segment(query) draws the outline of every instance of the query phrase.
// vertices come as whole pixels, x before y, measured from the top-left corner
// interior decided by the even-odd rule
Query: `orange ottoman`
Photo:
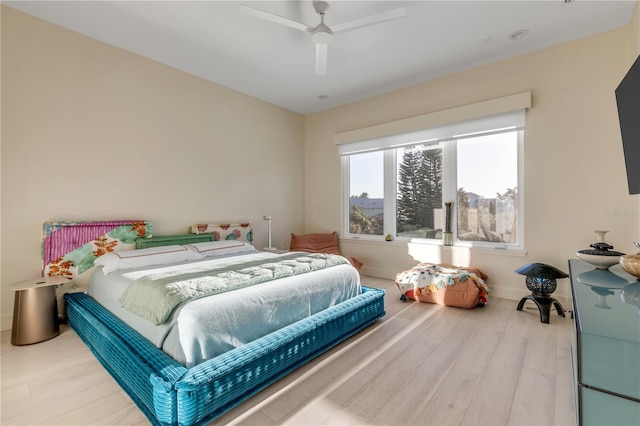
[[[459,268],[425,263],[421,263],[409,270],[397,274],[395,281],[402,294],[401,298],[404,302],[408,299],[431,303],[463,308],[472,308],[486,305],[489,289],[484,281],[489,277],[477,268]]]

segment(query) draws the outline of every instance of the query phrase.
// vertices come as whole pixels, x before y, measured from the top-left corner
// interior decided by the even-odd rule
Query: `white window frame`
[[[530,107],[530,93],[525,93],[436,113],[441,116],[447,116],[453,110],[456,116],[471,114],[472,118],[468,120],[448,122],[440,123],[430,127],[416,128],[416,123],[433,121],[433,113],[408,119],[335,135],[334,140],[339,146],[342,164],[342,238],[376,241],[385,241],[385,235],[390,234],[398,241],[413,241],[429,244],[443,244],[440,240],[433,239],[396,237],[396,205],[397,197],[396,160],[396,148],[406,145],[416,145],[436,139],[443,144],[443,202],[453,201],[452,224],[454,235],[454,245],[458,246],[513,250],[524,250],[524,158],[523,154],[524,136],[524,108]],[[511,131],[517,130],[517,186],[518,190],[517,221],[517,230],[518,240],[517,244],[495,243],[483,241],[457,241],[457,173],[456,154],[457,140],[464,138]],[[373,150],[384,150],[384,215],[385,219],[383,235],[349,234],[349,188],[350,182],[349,155]],[[521,119],[514,121],[519,123],[516,129],[504,129],[499,127],[505,116],[507,121],[511,114],[520,114]],[[472,133],[477,123],[484,123],[487,129],[494,128],[499,130],[466,135],[463,133]],[[502,109],[498,114],[481,115],[476,111],[488,106],[487,111],[492,112]],[[403,126],[411,130],[393,134],[393,130]],[[363,135],[374,135],[378,133],[382,136],[363,139]],[[518,104],[519,108],[513,108],[513,104]]]

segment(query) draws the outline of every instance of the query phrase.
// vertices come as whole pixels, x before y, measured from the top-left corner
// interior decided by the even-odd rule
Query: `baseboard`
[[[530,294],[526,288],[521,288],[517,289],[498,286],[490,286],[491,291],[490,296],[498,297],[498,298],[510,300],[519,301],[524,297]],[[572,309],[572,304],[570,296],[559,295],[554,293],[553,297],[560,302],[564,309]]]
[[[3,331],[7,330],[11,330],[12,326],[13,314],[5,314],[7,315],[2,315],[0,319],[0,330]]]
[[[490,288],[490,296],[496,297],[509,300],[514,300],[519,301],[520,299],[528,294],[528,290],[525,288],[512,288],[492,285]]]
[[[364,265],[360,272],[362,275],[374,277],[378,278],[394,280],[398,271],[391,271],[381,268],[371,267]]]
[[[489,302],[492,296],[493,297],[510,300],[518,301],[528,294],[528,289],[519,286],[515,288],[501,286],[491,285],[490,286]],[[385,279],[394,280],[398,271],[392,271],[381,268],[364,266],[360,271],[362,275]],[[554,294],[553,297],[557,299],[565,309],[571,309],[572,303],[569,296]]]

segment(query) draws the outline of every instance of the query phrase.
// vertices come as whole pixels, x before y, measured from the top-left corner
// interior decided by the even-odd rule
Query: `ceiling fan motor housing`
[[[314,10],[320,15],[321,21],[316,27],[310,30],[312,40],[317,44],[328,44],[333,38],[333,32],[324,22],[325,13],[329,8],[329,3],[325,1],[314,1],[313,4]]]
[[[312,3],[315,11],[319,14],[324,14],[329,8],[329,3],[325,1],[313,1]]]
[[[320,44],[328,44],[333,38],[333,33],[330,28],[323,23],[322,23],[311,30],[311,37],[314,42]]]

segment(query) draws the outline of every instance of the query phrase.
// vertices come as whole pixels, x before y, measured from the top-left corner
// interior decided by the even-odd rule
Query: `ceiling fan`
[[[316,75],[324,75],[327,71],[327,51],[329,42],[333,39],[334,34],[340,33],[408,16],[405,8],[401,7],[354,19],[334,25],[330,28],[324,22],[324,18],[326,13],[329,8],[329,3],[325,1],[312,1],[313,8],[320,16],[320,23],[316,26],[312,26],[271,13],[244,5],[240,5],[240,12],[290,27],[296,29],[310,33],[312,39],[316,44]]]

